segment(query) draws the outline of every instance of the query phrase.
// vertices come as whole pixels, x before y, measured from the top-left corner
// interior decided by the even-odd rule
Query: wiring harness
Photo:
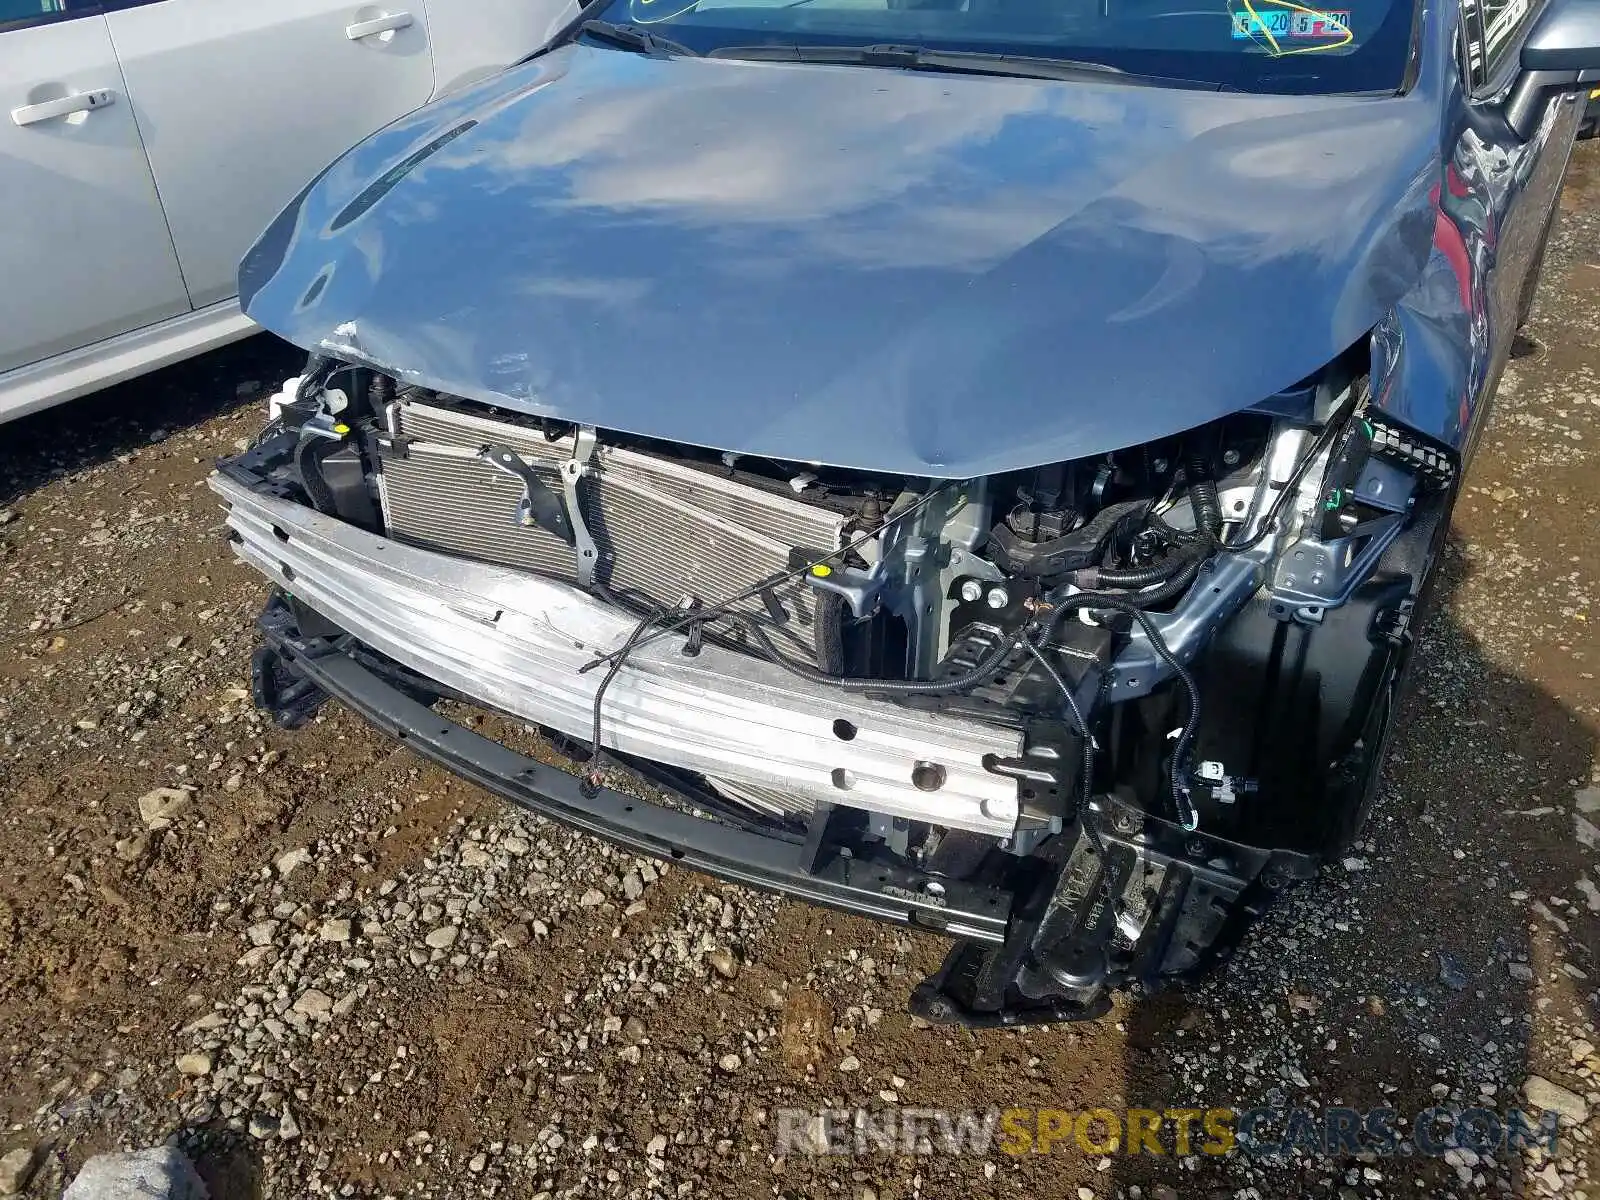
[[[759,617],[736,606],[847,553],[916,514],[957,485],[952,482],[934,488],[843,548],[774,576],[725,599],[705,605],[690,601],[675,608],[630,598],[626,602],[599,589],[604,599],[644,612],[620,647],[587,663],[580,670],[606,669],[593,697],[591,754],[583,773],[584,788],[591,794],[601,786],[606,754],[604,743],[604,699],[620,670],[641,647],[673,633],[685,632],[692,647],[705,638],[757,654],[789,673],[814,684],[847,692],[886,697],[962,695],[993,679],[1023,656],[1039,667],[1060,693],[1083,750],[1075,813],[1099,850],[1100,834],[1090,817],[1098,746],[1087,713],[1048,656],[1049,644],[1069,615],[1080,612],[1120,613],[1138,625],[1185,695],[1188,707],[1165,771],[1176,821],[1187,831],[1198,829],[1200,819],[1188,781],[1188,761],[1201,713],[1201,695],[1193,674],[1170,647],[1150,612],[1184,595],[1210,558],[1252,550],[1276,530],[1310,470],[1328,450],[1349,418],[1364,406],[1365,392],[1356,386],[1298,460],[1254,532],[1238,540],[1226,540],[1218,489],[1203,458],[1191,455],[1183,465],[1194,529],[1175,529],[1147,502],[1123,503],[1092,521],[1074,547],[1091,540],[1099,543],[1133,519],[1159,534],[1171,548],[1159,561],[1133,567],[1081,566],[1064,574],[1066,580],[1035,602],[1031,620],[968,668],[952,676],[926,680],[847,676],[795,659],[777,645]],[[1084,561],[1059,548],[1041,556],[1040,562]],[[736,637],[719,637],[710,631],[718,625]]]

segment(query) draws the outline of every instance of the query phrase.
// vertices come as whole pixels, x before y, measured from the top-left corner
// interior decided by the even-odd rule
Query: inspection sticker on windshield
[[[1350,10],[1325,10],[1268,8],[1232,11],[1232,38],[1249,39],[1261,38],[1294,40],[1348,39],[1350,35]]]

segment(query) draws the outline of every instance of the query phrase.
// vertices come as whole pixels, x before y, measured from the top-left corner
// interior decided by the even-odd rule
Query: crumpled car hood
[[[970,477],[1085,456],[1175,433],[1245,407],[1301,379],[1362,337],[1420,276],[1434,227],[1426,189],[1438,170],[1434,105],[1418,92],[1399,98],[1275,97],[822,66],[647,56],[569,45],[404,118],[339,159],[276,219],[241,265],[241,300],[252,319],[294,342],[385,367],[402,379],[510,409],[735,452],[920,476]]]

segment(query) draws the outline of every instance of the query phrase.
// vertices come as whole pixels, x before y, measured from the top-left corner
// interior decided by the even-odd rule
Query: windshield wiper
[[[865,46],[803,45],[758,45],[723,47],[710,51],[706,57],[853,65],[1056,80],[1110,82],[1130,85],[1214,90],[1225,90],[1220,83],[1133,73],[1102,63],[1092,61],[967,51],[938,50],[914,45],[882,44]]]
[[[580,24],[579,31],[596,39],[624,48],[652,54],[697,56],[697,52],[677,42],[660,37],[633,24],[611,22],[599,19],[590,19]]]

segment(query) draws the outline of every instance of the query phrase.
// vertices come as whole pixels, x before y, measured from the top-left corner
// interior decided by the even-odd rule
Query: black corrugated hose
[[[1189,457],[1185,465],[1190,502],[1194,510],[1197,526],[1215,539],[1221,534],[1223,520],[1217,483],[1210,476],[1209,465],[1199,455]]]

